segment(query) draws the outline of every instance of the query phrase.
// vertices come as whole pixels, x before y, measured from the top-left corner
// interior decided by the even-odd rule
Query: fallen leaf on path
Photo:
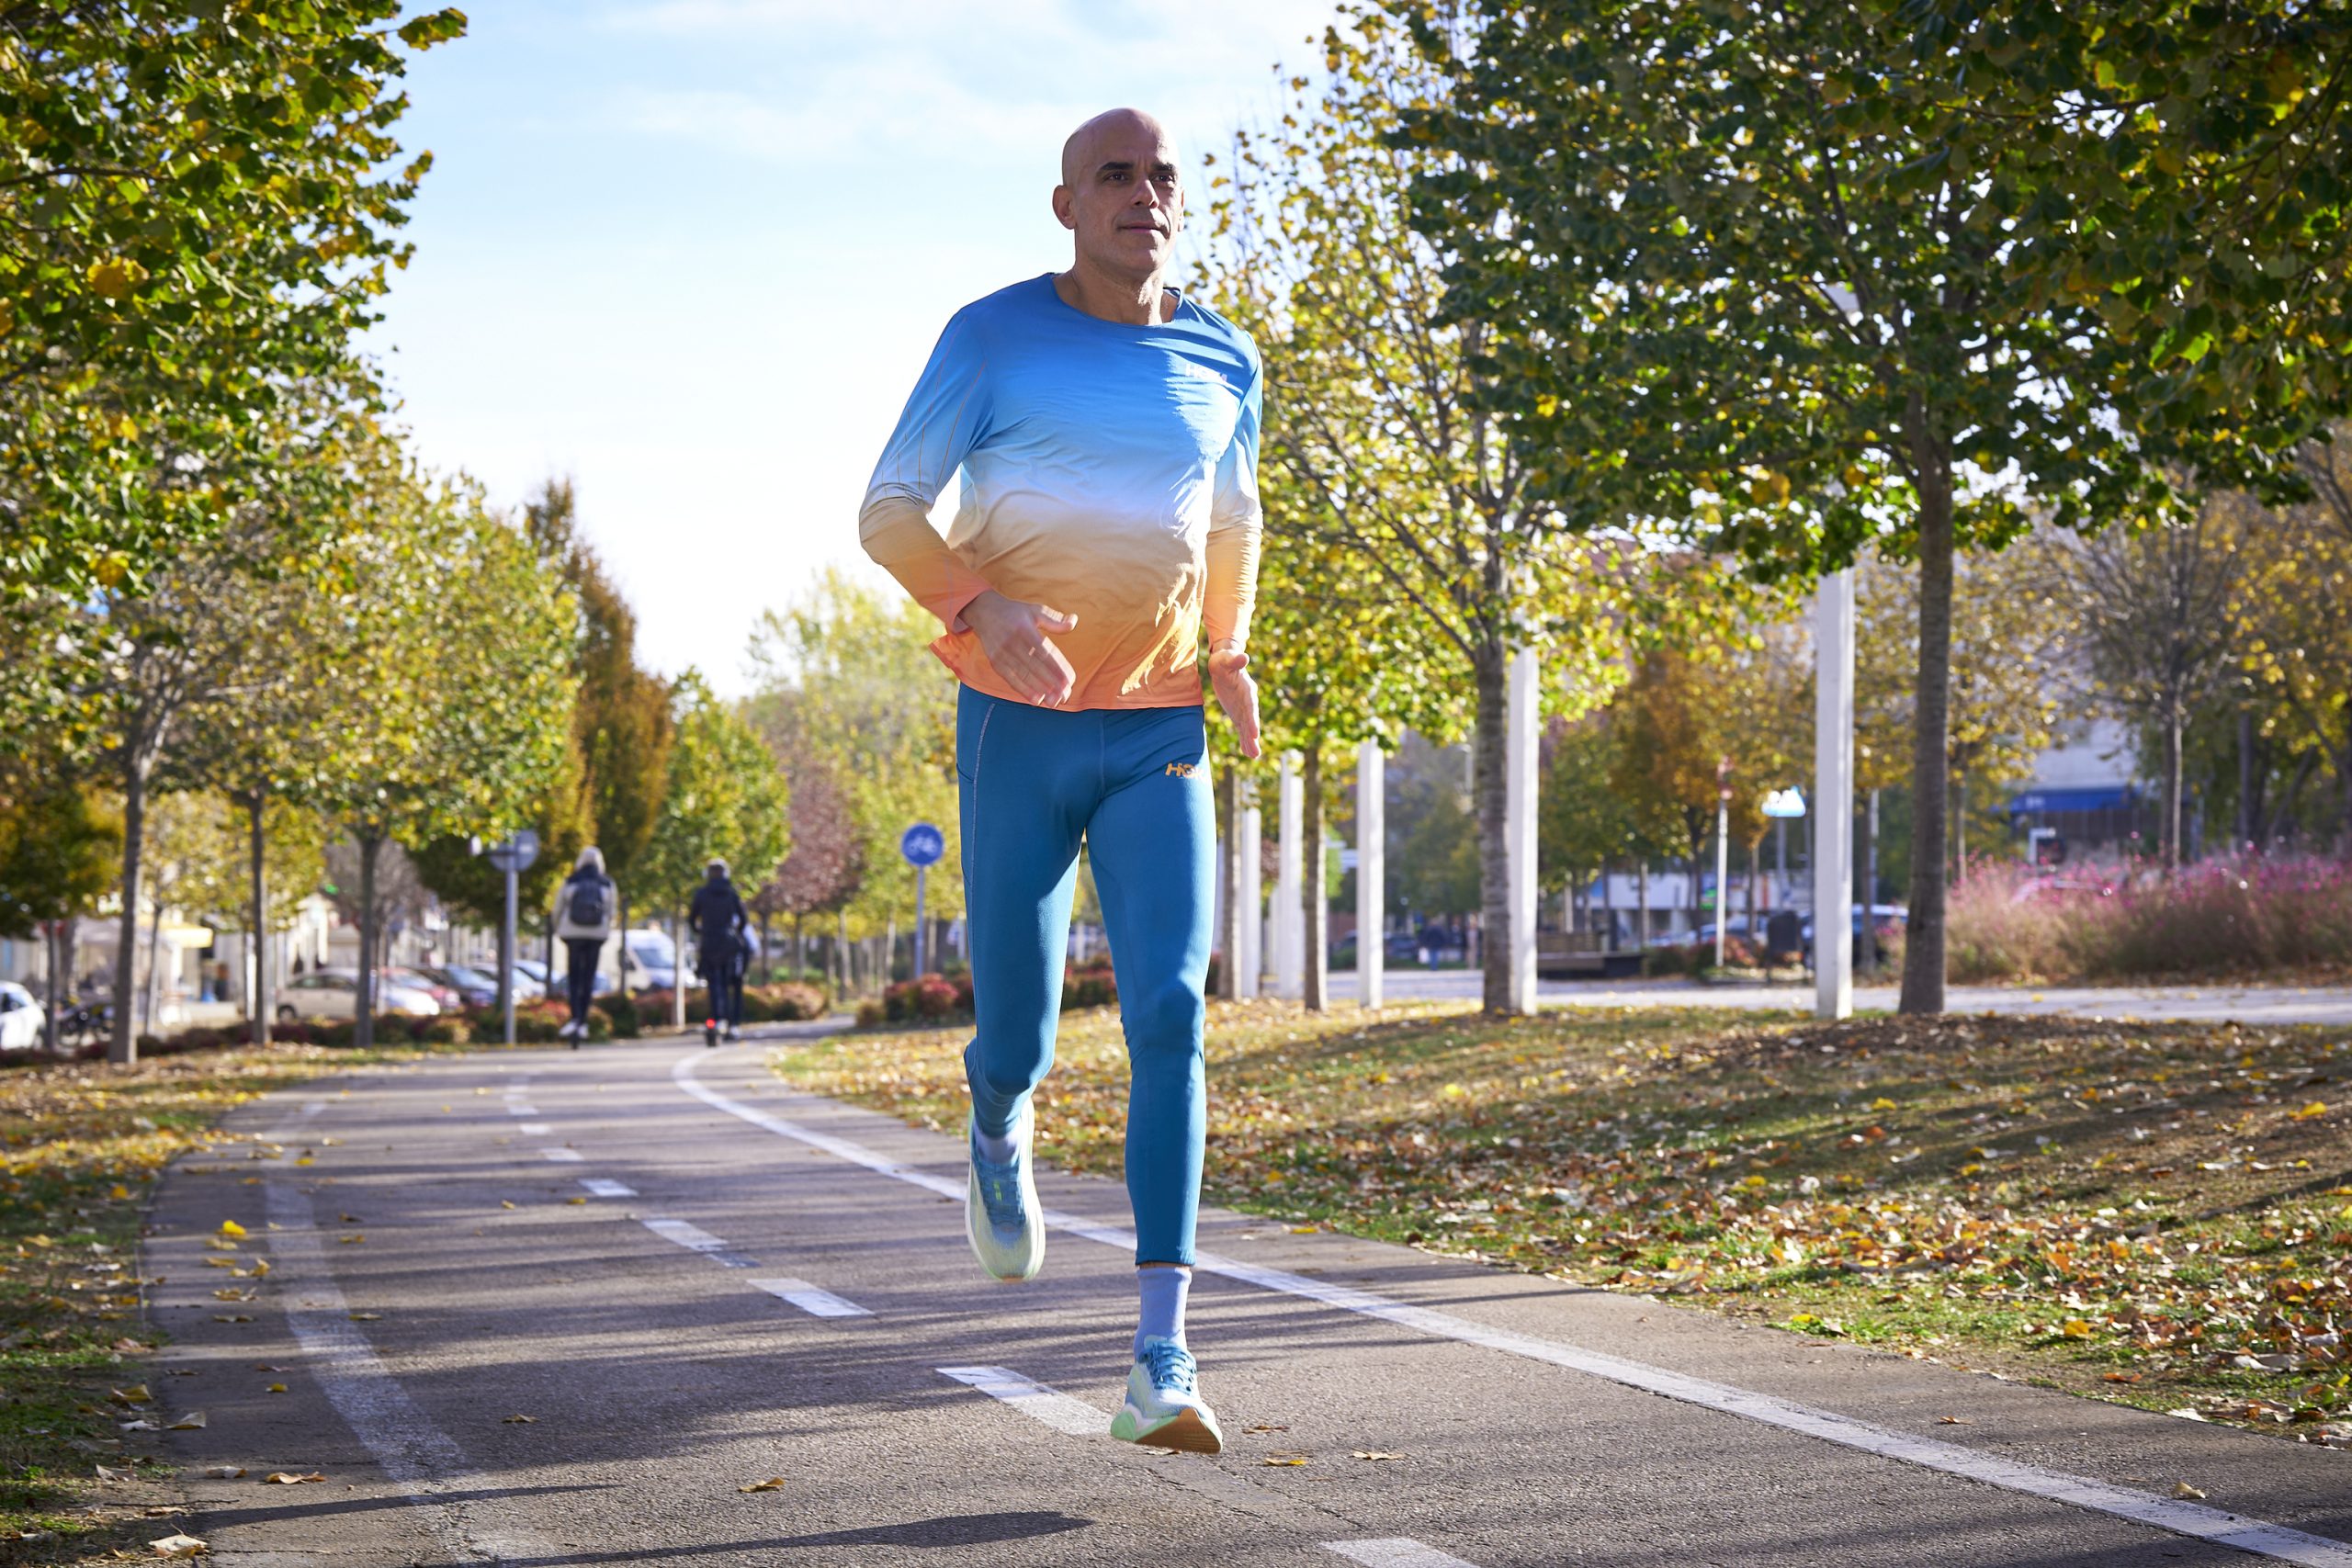
[[[2208,1494],[2185,1481],[2177,1481],[2174,1485],[2172,1495],[2177,1498],[2187,1500],[2203,1500]]]
[[[1938,1417],[1939,1424],[1958,1425],[1963,1425],[1973,1424],[1973,1418],[1963,1417],[1947,1415]]]
[[[287,1385],[282,1382],[273,1382],[267,1386],[266,1392],[270,1393],[284,1393],[288,1392]]]
[[[1294,1457],[1270,1456],[1261,1461],[1262,1465],[1275,1467],[1295,1467],[1306,1465],[1308,1461],[1305,1457]]]
[[[363,1234],[356,1234],[338,1237],[339,1245],[352,1245],[364,1243],[365,1237]]]
[[[1406,1458],[1405,1454],[1374,1450],[1352,1450],[1352,1458],[1362,1461],[1400,1461]]]
[[[94,1465],[95,1478],[102,1483],[107,1483],[135,1478],[131,1470],[112,1470],[103,1464]]]
[[[587,1204],[589,1201],[586,1197],[572,1197],[567,1201],[570,1205],[579,1206]]]
[[[235,1479],[243,1477],[247,1472],[246,1468],[242,1466],[220,1464],[206,1467],[203,1472],[208,1478],[221,1479]]]
[[[503,1424],[534,1424],[537,1418],[530,1416],[519,1414],[514,1414],[503,1418]]]
[[[1287,1425],[1257,1424],[1244,1429],[1248,1432],[1254,1433],[1288,1431]]]
[[[1295,1225],[1288,1227],[1289,1234],[1297,1235],[1306,1235],[1317,1234],[1321,1227],[1312,1224],[1306,1225]]]
[[[205,1413],[201,1411],[191,1411],[171,1424],[167,1429],[204,1429],[208,1424]]]
[[[347,1314],[351,1321],[364,1322],[380,1320],[383,1314],[379,1313],[370,1312],[354,1312]]]
[[[508,1210],[514,1210],[518,1206],[511,1201],[501,1200],[501,1205],[502,1209]]]
[[[212,1292],[217,1300],[227,1302],[243,1302],[254,1299],[256,1292],[246,1289],[236,1287],[229,1287],[217,1290]]]
[[[785,1490],[787,1484],[786,1477],[772,1477],[767,1479],[738,1487],[739,1493],[748,1494]]]
[[[232,1219],[224,1219],[220,1227],[220,1235],[232,1237],[243,1237],[249,1234],[246,1229]]]
[[[127,1405],[143,1404],[151,1402],[153,1396],[143,1382],[126,1389],[115,1389],[110,1391],[109,1399]]]
[[[164,1429],[153,1422],[142,1418],[119,1424],[119,1431],[153,1431]]]
[[[213,1314],[212,1321],[219,1323],[237,1324],[253,1322],[254,1318],[249,1314]]]
[[[2089,1338],[2093,1333],[2093,1326],[2087,1320],[2080,1318],[2070,1318],[2064,1321],[2060,1328],[2061,1336],[2070,1338]]]
[[[209,1548],[204,1540],[184,1534],[176,1533],[152,1540],[149,1544],[157,1556],[164,1558],[191,1558],[206,1554]]]
[[[326,1479],[322,1472],[297,1472],[279,1471],[271,1472],[263,1478],[265,1483],[290,1485],[310,1483],[323,1483]]]
[[[2328,1108],[2324,1101],[2312,1100],[2291,1113],[2291,1119],[2300,1121],[2312,1119],[2326,1115]]]
[[[2142,1374],[2113,1371],[2102,1374],[2102,1381],[2113,1383],[2129,1384],[2140,1382]]]

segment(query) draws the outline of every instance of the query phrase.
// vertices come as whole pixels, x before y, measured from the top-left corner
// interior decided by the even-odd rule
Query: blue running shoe
[[[1222,1435],[1212,1409],[1197,1395],[1196,1363],[1186,1348],[1171,1338],[1149,1337],[1130,1371],[1125,1401],[1112,1425],[1111,1434],[1115,1439],[1142,1445],[1211,1455],[1222,1452]]]
[[[1013,1130],[1016,1151],[1012,1161],[1001,1164],[984,1157],[978,1144],[976,1126],[968,1125],[970,1171],[967,1201],[967,1233],[973,1251],[986,1272],[1002,1281],[1016,1282],[1035,1277],[1041,1266],[1046,1235],[1031,1159],[1035,1114],[1025,1106]]]

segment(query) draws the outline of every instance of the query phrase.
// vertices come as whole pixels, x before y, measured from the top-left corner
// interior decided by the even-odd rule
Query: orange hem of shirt
[[[1105,694],[1091,686],[1082,684],[1057,711],[1200,706],[1206,701],[1200,665],[1196,664],[1177,669],[1140,687],[1122,692],[1114,685]],[[1025,705],[1029,702],[999,676],[976,644],[977,638],[968,634],[946,634],[929,644],[930,649],[961,682],[986,695]]]

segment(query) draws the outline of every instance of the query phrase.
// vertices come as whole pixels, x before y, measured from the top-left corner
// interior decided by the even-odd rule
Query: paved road
[[[767,1050],[647,1043],[587,1051],[506,1052],[373,1071],[242,1107],[214,1155],[187,1158],[164,1182],[146,1259],[154,1314],[173,1337],[155,1382],[166,1419],[202,1409],[207,1425],[141,1439],[184,1466],[199,1512],[187,1524],[225,1564],[600,1563],[1444,1564],[2142,1565],[2278,1561],[2352,1568],[2352,1461],[2344,1455],[2093,1403],[1690,1312],[1226,1213],[1206,1216],[1193,1333],[1234,1450],[1220,1460],[1148,1454],[1108,1440],[1133,1305],[1123,1190],[1113,1182],[1047,1174],[1055,1226],[1043,1278],[1010,1288],[979,1278],[961,1240],[959,1147],[953,1138],[789,1090],[763,1068]],[[228,1219],[250,1232],[233,1253],[207,1245]],[[297,1485],[264,1483],[270,1470],[323,1476]]]
[[[2281,1024],[2352,1024],[2352,987],[2211,986],[2016,987],[1954,986],[1948,990],[1948,1006],[1955,1012],[2046,1013],[2146,1021],[2240,1021]],[[1665,1005],[1809,1011],[1815,999],[1812,986],[1705,985],[1687,980],[1655,979],[1608,982],[1544,980],[1538,988],[1541,1004],[1559,1006]],[[1385,991],[1391,999],[1476,999],[1481,995],[1481,976],[1469,971],[1397,968],[1385,972]],[[1860,1010],[1894,1010],[1898,998],[1894,987],[1858,987],[1855,1003]],[[1333,997],[1351,1000],[1359,992],[1351,970],[1332,976]]]

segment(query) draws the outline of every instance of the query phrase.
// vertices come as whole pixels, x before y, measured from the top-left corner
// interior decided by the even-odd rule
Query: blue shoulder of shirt
[[[964,353],[985,352],[1001,331],[1023,321],[1048,319],[1069,309],[1056,294],[1052,274],[1044,274],[1009,285],[967,304],[952,316],[945,337]],[[1262,376],[1262,362],[1251,336],[1212,308],[1185,295],[1169,326],[1190,326],[1204,336],[1223,341],[1248,366],[1252,380]]]

